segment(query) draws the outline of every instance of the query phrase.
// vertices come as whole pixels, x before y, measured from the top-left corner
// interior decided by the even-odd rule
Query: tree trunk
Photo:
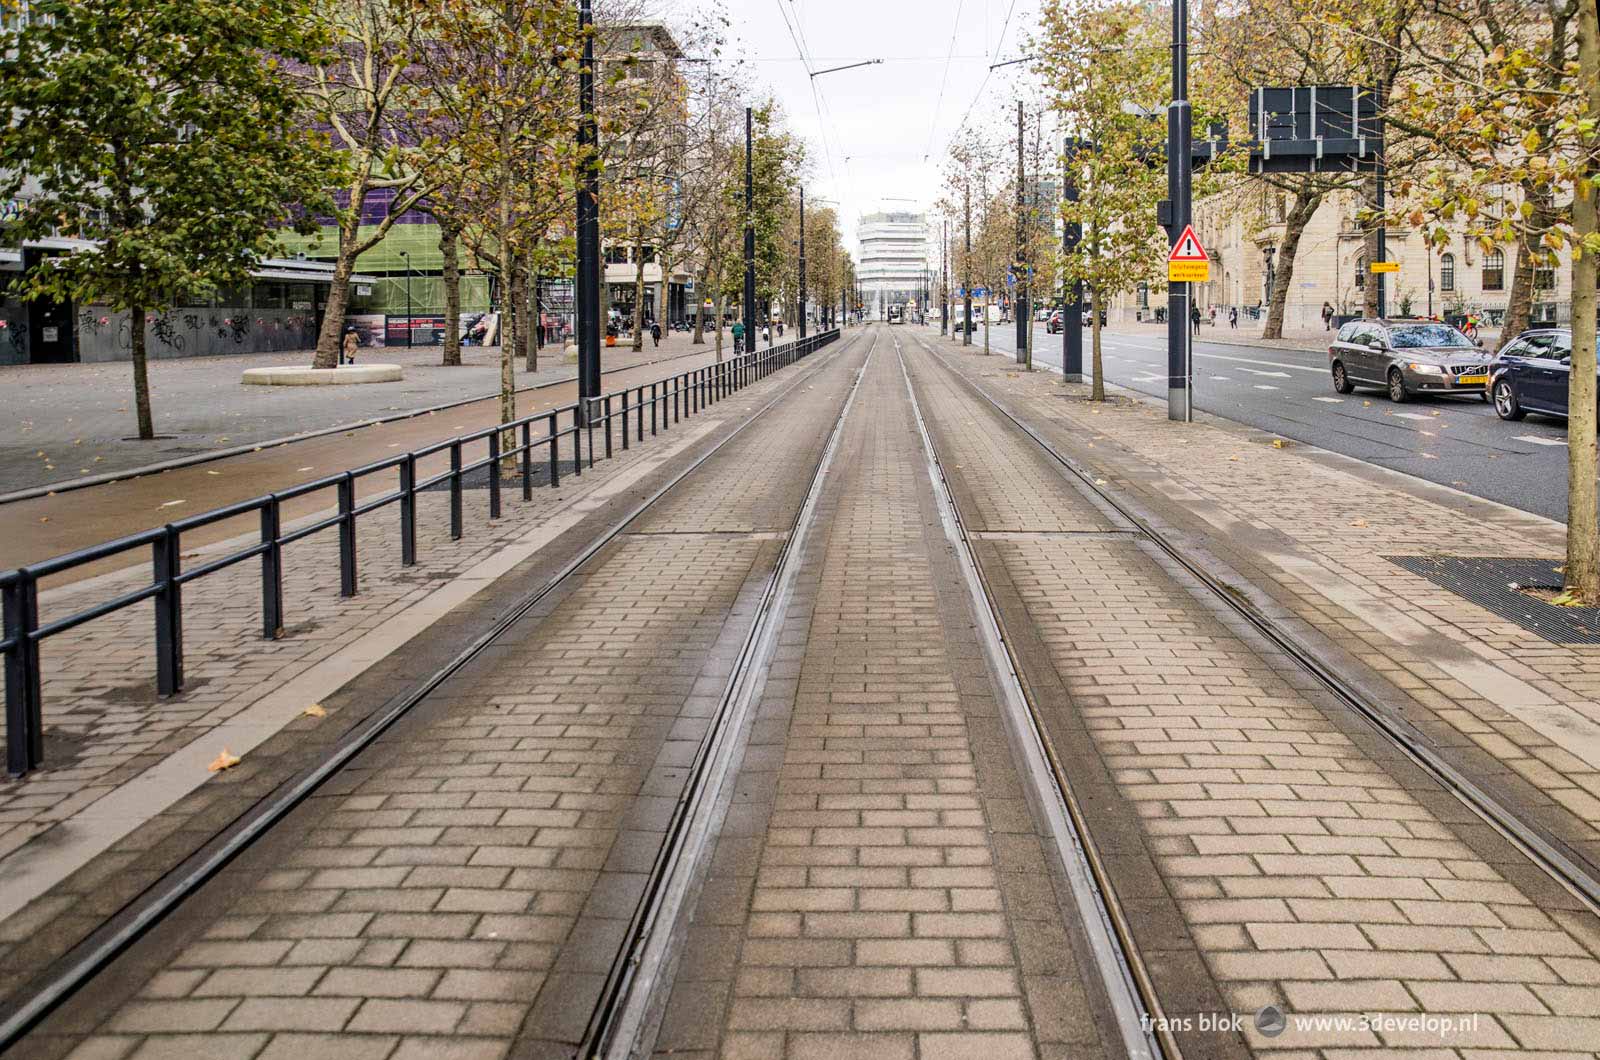
[[[153,440],[155,435],[150,402],[146,352],[146,309],[142,306],[133,306],[130,311],[130,331],[138,437],[142,440]]]
[[[1092,365],[1092,388],[1090,397],[1092,401],[1104,401],[1106,397],[1105,393],[1102,352],[1101,295],[1098,289],[1091,287]]]
[[[500,423],[508,423],[516,419],[515,364],[517,350],[518,322],[517,300],[514,288],[517,273],[515,253],[509,242],[502,237],[500,252],[501,306],[500,364],[501,368],[499,401]],[[513,429],[501,432],[501,451],[506,454],[517,445]],[[500,463],[503,476],[511,476],[516,470],[515,456],[505,456]]]
[[[460,326],[461,306],[458,249],[458,233],[454,226],[440,225],[440,247],[442,262],[442,278],[445,300],[444,342],[442,362],[443,366],[461,366]]]
[[[703,292],[706,288],[706,275],[703,271],[698,277],[695,288],[697,297],[694,316],[693,344],[699,345],[704,343],[703,313],[700,311],[703,305]]]
[[[1573,206],[1574,251],[1572,265],[1572,351],[1569,377],[1568,420],[1569,465],[1568,474],[1569,504],[1565,584],[1583,603],[1591,606],[1600,605],[1600,526],[1597,522],[1597,482],[1596,365],[1597,252],[1600,248],[1600,218],[1597,213],[1596,189],[1579,187]],[[1595,0],[1584,0],[1579,6],[1579,75],[1577,82],[1585,94],[1582,118],[1600,124],[1600,17]],[[1580,142],[1587,164],[1576,168],[1579,174],[1592,173],[1600,158],[1600,133],[1592,123]]]
[[[1276,254],[1276,266],[1273,289],[1270,293],[1270,304],[1263,338],[1281,339],[1288,293],[1291,288],[1299,242],[1307,225],[1322,202],[1323,194],[1300,191],[1295,194],[1293,205],[1287,216],[1284,234]]]
[[[720,293],[716,296],[714,309],[715,317],[715,352],[717,364],[724,360],[723,347],[723,314],[725,303],[725,295]]]
[[[656,322],[662,326],[664,331],[670,331],[671,317],[669,302],[669,287],[668,254],[664,249],[658,248],[657,253],[661,276],[656,285],[655,312]]]
[[[527,270],[521,262],[515,260],[511,289],[511,303],[514,310],[517,323],[516,330],[516,344],[513,350],[513,357],[519,356],[524,359],[525,369],[530,372],[535,369],[531,338],[532,322],[529,303],[529,278]]]
[[[312,367],[318,369],[335,369],[338,364],[349,292],[349,280],[354,268],[354,254],[347,253],[345,248],[353,241],[353,231],[349,240],[341,230],[339,253],[332,275],[324,314]]]
[[[1524,233],[1517,241],[1506,313],[1501,332],[1502,339],[1507,341],[1528,328],[1531,314],[1535,274],[1537,268],[1536,253],[1528,233]]]
[[[538,360],[544,339],[544,326],[542,308],[539,298],[540,278],[533,265],[534,255],[529,251],[527,269],[529,292],[529,310],[530,328],[527,363],[529,372],[536,372],[538,368]]]
[[[643,302],[644,282],[643,237],[643,225],[638,225],[637,230],[635,248],[635,269],[632,349],[637,352],[643,349],[643,325],[644,319]]]
[[[989,306],[989,295],[986,293],[983,300],[982,310],[984,334],[984,356],[990,356],[990,329],[989,314],[988,310]]]

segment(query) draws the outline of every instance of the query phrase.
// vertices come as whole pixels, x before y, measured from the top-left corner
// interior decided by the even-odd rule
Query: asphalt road
[[[1567,460],[1565,422],[1533,415],[1519,423],[1499,421],[1489,404],[1476,398],[1422,397],[1396,406],[1381,391],[1360,389],[1346,397],[1333,391],[1325,352],[1206,342],[1203,329],[1195,348],[1194,404],[1196,409],[1554,519],[1565,521]],[[1104,332],[1103,341],[1104,368],[1109,382],[1166,400],[1166,350],[1163,336]],[[1035,329],[1035,363],[1061,367],[1062,335],[1047,335],[1042,324]],[[991,346],[1014,357],[1014,324],[990,329]],[[1089,367],[1091,336],[1085,331],[1085,370]]]

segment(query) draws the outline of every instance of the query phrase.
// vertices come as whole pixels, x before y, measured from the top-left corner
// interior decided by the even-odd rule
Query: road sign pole
[[[1071,282],[1070,297],[1063,309],[1063,377],[1066,382],[1079,383],[1083,382],[1083,344],[1082,321],[1084,287],[1081,278]],[[1074,157],[1077,141],[1069,140],[1063,152],[1066,163],[1063,179],[1063,198],[1068,203],[1078,203],[1079,192],[1076,182],[1076,163]],[[1064,224],[1063,247],[1066,256],[1074,254],[1082,241],[1082,224],[1074,221]]]
[[[1176,247],[1179,235],[1191,224],[1191,114],[1187,93],[1188,0],[1174,0],[1172,20],[1172,76],[1173,100],[1169,108],[1167,156],[1168,162],[1169,199],[1172,205],[1172,226],[1169,233]],[[1168,384],[1169,420],[1188,422],[1192,420],[1191,382],[1192,372],[1189,283],[1169,281],[1168,334]]]

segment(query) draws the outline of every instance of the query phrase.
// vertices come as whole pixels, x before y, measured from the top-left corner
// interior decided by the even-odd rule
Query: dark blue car
[[[1520,420],[1529,412],[1564,417],[1568,415],[1568,389],[1573,336],[1568,328],[1543,328],[1525,331],[1497,354],[1491,369],[1490,393],[1497,415],[1504,420]]]

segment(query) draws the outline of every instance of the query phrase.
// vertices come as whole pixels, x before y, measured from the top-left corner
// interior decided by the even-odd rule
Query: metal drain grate
[[[1387,556],[1388,561],[1481,606],[1549,642],[1563,644],[1600,644],[1600,609],[1556,606],[1516,590],[1513,586],[1559,589],[1563,583],[1557,560],[1517,558],[1470,558],[1414,556]]]

